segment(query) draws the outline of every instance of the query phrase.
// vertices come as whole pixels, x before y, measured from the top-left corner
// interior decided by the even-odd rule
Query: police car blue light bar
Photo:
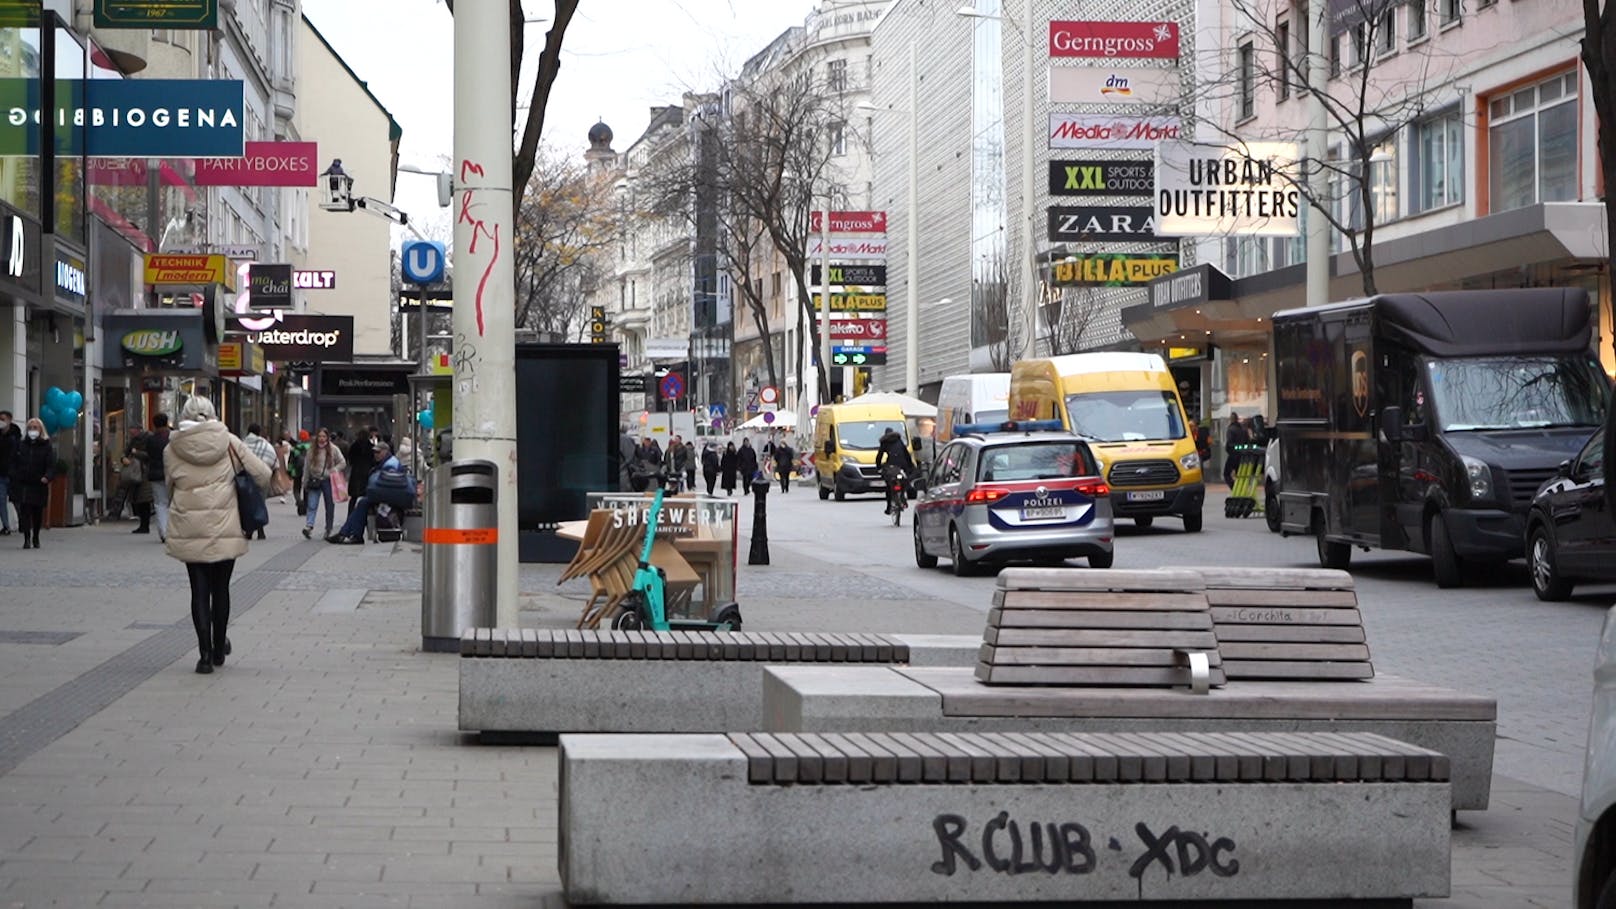
[[[1052,431],[1064,431],[1059,420],[1029,420],[1027,421],[1008,421],[997,423],[956,424],[953,431],[956,436],[973,434],[980,435],[995,433]]]

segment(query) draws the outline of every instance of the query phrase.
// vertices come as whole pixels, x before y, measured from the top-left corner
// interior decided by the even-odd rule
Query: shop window
[[[1464,150],[1462,125],[1458,111],[1454,111],[1415,124],[1409,148],[1411,156],[1411,212],[1423,212],[1461,203],[1464,199],[1463,182],[1463,164]]]
[[[1575,70],[1489,100],[1489,184],[1491,209],[1497,213],[1543,202],[1564,201],[1577,199],[1578,76]]]

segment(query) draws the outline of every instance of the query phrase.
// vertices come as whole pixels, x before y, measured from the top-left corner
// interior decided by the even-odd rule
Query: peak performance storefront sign
[[[236,158],[244,155],[244,88],[240,80],[58,80],[54,119],[57,154],[69,156],[159,158],[182,157]],[[42,124],[39,81],[26,79],[0,79],[0,113],[6,128],[0,128],[0,156],[31,156],[39,154],[40,129],[25,127]]]

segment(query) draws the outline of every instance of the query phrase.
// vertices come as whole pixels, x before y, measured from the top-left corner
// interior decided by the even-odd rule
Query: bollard
[[[754,514],[750,548],[748,560],[748,565],[770,565],[770,557],[768,546],[766,519],[766,498],[772,484],[768,478],[760,475],[751,481],[751,486],[755,499]]]

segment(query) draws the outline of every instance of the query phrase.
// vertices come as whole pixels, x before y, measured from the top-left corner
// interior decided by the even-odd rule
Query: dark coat
[[[703,474],[707,476],[716,476],[720,469],[721,464],[719,455],[716,449],[709,448],[702,453],[701,461]]]
[[[55,475],[55,455],[53,447],[47,439],[24,439],[16,446],[10,466],[10,498],[19,505],[45,506],[48,496],[48,483]]]
[[[145,462],[148,482],[164,482],[166,478],[164,456],[170,437],[170,429],[166,429],[152,431],[145,436],[142,447],[134,452],[135,456]]]
[[[733,490],[736,486],[736,479],[739,466],[739,457],[735,451],[726,450],[720,460],[720,468],[722,476],[721,485],[727,490]]]
[[[370,475],[376,466],[374,446],[367,434],[351,444],[347,452],[348,464],[348,482],[350,499],[356,499],[363,495],[368,485]]]
[[[16,448],[21,442],[23,438],[22,431],[14,421],[8,427],[5,432],[0,432],[0,475],[9,476],[11,460]]]
[[[789,478],[794,470],[794,463],[795,453],[789,445],[782,443],[775,446],[773,454],[775,461],[776,473],[783,478]]]
[[[738,451],[738,465],[741,478],[743,483],[750,483],[758,471],[759,462],[756,450],[749,445],[743,445]]]

